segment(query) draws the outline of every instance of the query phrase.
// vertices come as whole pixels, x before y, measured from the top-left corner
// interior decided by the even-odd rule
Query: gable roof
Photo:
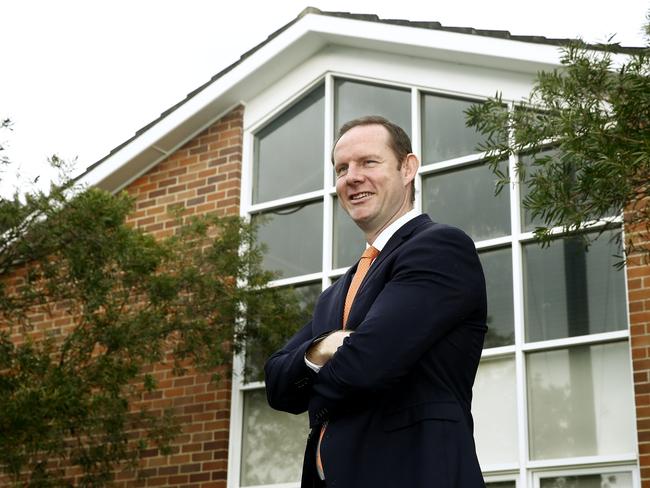
[[[409,51],[415,46],[426,49],[437,49],[439,58],[453,58],[457,62],[459,53],[464,54],[468,61],[480,62],[477,57],[484,56],[491,66],[502,63],[517,63],[520,70],[534,73],[540,69],[557,67],[559,63],[558,47],[565,46],[576,40],[547,38],[542,36],[511,35],[509,31],[444,26],[437,22],[382,19],[373,14],[324,11],[308,6],[293,20],[271,34],[262,42],[240,56],[239,60],[214,75],[211,79],[188,94],[185,98],[166,110],[157,118],[140,129],[130,138],[111,150],[107,155],[87,168],[76,180],[86,184],[99,186],[111,191],[119,190],[163,159],[194,135],[238,104],[242,97],[225,95],[238,95],[238,86],[243,95],[259,85],[251,77],[263,78],[265,74],[277,72],[279,67],[298,63],[328,43],[360,44],[364,47],[386,49],[390,43],[393,51],[399,51],[401,46]],[[626,47],[615,45],[583,44],[592,49],[599,50],[607,48],[617,53],[630,54],[641,52],[644,48]],[[371,27],[408,29],[419,34],[406,39],[377,31]],[[366,33],[358,34],[361,30],[335,26],[336,21],[366,23]],[[445,39],[426,41],[421,35],[426,33],[447,35]],[[459,42],[460,38],[450,39],[449,35],[471,36],[472,42]],[[513,49],[513,43],[529,43],[527,49]],[[489,38],[488,46],[476,44],[479,38]],[[458,48],[451,47],[454,41],[459,44]],[[190,123],[193,116],[197,123]]]

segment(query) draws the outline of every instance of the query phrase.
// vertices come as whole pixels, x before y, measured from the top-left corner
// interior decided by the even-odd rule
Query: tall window
[[[437,221],[459,226],[474,239],[486,274],[489,310],[485,349],[474,388],[473,412],[478,455],[488,486],[508,488],[599,487],[632,487],[635,479],[636,447],[625,291],[625,272],[615,267],[618,251],[614,231],[606,231],[587,252],[578,236],[559,236],[543,250],[531,234],[535,224],[520,205],[527,189],[511,184],[494,197],[495,178],[475,150],[479,139],[474,131],[465,127],[464,110],[478,101],[405,86],[390,86],[329,76],[253,132],[253,149],[250,194],[243,196],[243,212],[261,222],[260,238],[268,247],[264,265],[281,273],[272,286],[294,286],[300,291],[306,316],[321,292],[353,265],[365,246],[361,233],[337,204],[329,153],[335,132],[345,121],[361,115],[378,114],[398,123],[411,135],[422,162],[417,181],[416,205]],[[298,482],[307,430],[307,418],[272,411],[267,405],[260,376],[233,386],[244,401],[233,419],[241,419],[241,453],[238,473],[240,486],[290,486]],[[515,159],[502,162],[504,171],[514,175]]]

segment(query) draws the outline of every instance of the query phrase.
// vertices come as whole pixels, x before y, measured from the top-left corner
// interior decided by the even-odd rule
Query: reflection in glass
[[[522,205],[525,199],[530,193],[530,187],[526,184],[522,184],[520,187],[520,199],[522,203],[521,217],[523,230],[526,231],[533,231],[536,227],[544,225],[540,217],[533,218],[531,211]],[[526,174],[526,180],[528,180],[538,172],[534,165],[532,157],[528,155],[520,155],[519,158],[522,165],[525,166]],[[538,154],[537,159],[543,158],[548,156],[553,157],[557,154],[557,150],[548,150]]]
[[[527,183],[520,186],[520,197],[522,204],[521,218],[524,231],[533,231],[536,227],[545,226],[540,216],[532,217],[532,212],[522,205],[530,193],[530,188]],[[526,173],[526,182],[530,181],[540,170],[541,166],[536,166],[531,155],[522,155],[519,157],[521,164],[525,167]],[[542,160],[545,158],[551,158],[557,164],[559,164],[559,151],[556,149],[549,149],[539,153],[535,157],[536,160]],[[612,216],[620,213],[620,209],[612,208],[605,215]],[[595,211],[591,218],[593,220],[596,216]],[[571,171],[571,169],[566,169],[563,171]],[[555,172],[561,171],[556,169]]]
[[[261,389],[244,392],[243,426],[241,466],[241,486],[251,486],[278,483],[296,482],[300,480],[303,454],[308,431],[308,420],[305,413],[298,416],[273,410],[268,406],[265,391]]]
[[[277,326],[272,329],[269,334],[262,335],[261,337],[253,337],[247,344],[245,354],[246,359],[245,378],[245,382],[262,381],[264,377],[263,367],[268,357],[284,345],[289,338],[299,329],[311,320],[314,307],[321,292],[321,282],[298,285],[293,287],[298,299],[298,305],[300,309],[300,316],[291,330],[279,330]]]
[[[341,207],[338,202],[338,198],[335,198],[333,212],[334,217],[333,234],[332,267],[337,268],[346,267],[354,265],[361,256],[365,248],[366,241],[363,233],[360,229]]]
[[[422,178],[422,199],[423,211],[429,214],[435,221],[456,226],[462,229],[476,241],[503,236],[510,233],[509,188],[505,186],[498,196],[494,194],[496,177],[486,164],[482,164],[433,174]],[[507,171],[507,165],[503,163],[503,171]]]
[[[604,232],[585,252],[584,241],[578,236],[568,237],[552,241],[549,247],[543,249],[535,242],[523,245],[526,340],[535,341],[584,335],[624,329],[627,327],[624,273],[613,265],[621,259],[615,256],[620,254],[619,245],[612,240],[617,231]]]
[[[485,359],[481,361],[473,388],[472,414],[474,418],[476,447],[479,460],[483,468],[495,464],[514,462],[518,461],[515,367],[515,360],[511,357],[503,359]]]
[[[635,433],[632,382],[630,367],[629,346],[626,341],[606,344],[587,345],[549,351],[530,353],[527,358],[527,367],[530,455],[532,459],[545,459],[633,453],[635,449]]]
[[[322,84],[255,134],[253,197],[253,203],[262,202],[316,190],[322,188],[323,183],[324,131],[324,88]]]
[[[488,310],[487,321],[488,329],[485,339],[484,348],[496,347],[514,344],[514,322],[512,266],[511,249],[507,248],[482,251],[479,255],[485,276],[488,300]]]
[[[410,90],[358,82],[341,79],[336,79],[335,84],[335,136],[343,124],[355,118],[368,115],[380,115],[403,128],[406,133],[411,135],[411,94]]]
[[[477,102],[428,94],[422,97],[422,138],[423,164],[429,164],[479,152],[477,146],[485,139],[473,128],[468,128],[465,123],[464,111]]]
[[[574,476],[574,475],[557,476],[540,479],[540,488],[633,488],[632,475],[630,472],[619,472],[617,473],[594,474]]]
[[[263,263],[265,269],[279,272],[281,277],[295,276],[320,271],[322,267],[322,220],[323,208],[322,201],[282,208],[253,216],[253,223],[259,223],[258,240],[266,246]]]

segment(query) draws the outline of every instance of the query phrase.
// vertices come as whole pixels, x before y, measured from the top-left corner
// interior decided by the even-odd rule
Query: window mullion
[[[418,212],[422,212],[422,198],[421,194],[422,182],[422,177],[420,171],[419,171],[422,165],[422,138],[420,93],[417,88],[411,88],[411,108],[412,148],[413,153],[417,155],[420,161],[420,167],[415,177],[415,197],[414,208],[418,210]]]
[[[332,176],[332,169],[330,159],[331,148],[334,137],[334,80],[332,74],[327,74],[325,78],[324,121],[323,188],[325,189],[329,188],[333,185]],[[323,271],[321,283],[323,290],[327,288],[331,282],[329,276],[332,267],[334,223],[333,212],[334,196],[325,190],[323,193],[323,234],[322,271]]]
[[[512,248],[513,297],[515,345],[515,378],[517,402],[517,414],[519,461],[520,470],[519,477],[519,486],[529,486],[527,467],[529,461],[527,407],[526,370],[525,354],[522,348],[525,341],[523,269],[522,246],[520,241],[521,227],[520,198],[520,189],[516,172],[517,156],[511,155],[508,162],[509,166],[510,188],[510,201]],[[508,137],[513,138],[514,134],[510,133]],[[510,110],[515,110],[511,105]]]

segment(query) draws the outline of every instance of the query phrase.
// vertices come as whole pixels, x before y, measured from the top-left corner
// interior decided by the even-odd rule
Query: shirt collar
[[[380,252],[386,244],[398,229],[411,220],[422,213],[415,209],[412,209],[394,221],[379,234],[371,246],[375,247]],[[370,247],[367,243],[365,247]]]

